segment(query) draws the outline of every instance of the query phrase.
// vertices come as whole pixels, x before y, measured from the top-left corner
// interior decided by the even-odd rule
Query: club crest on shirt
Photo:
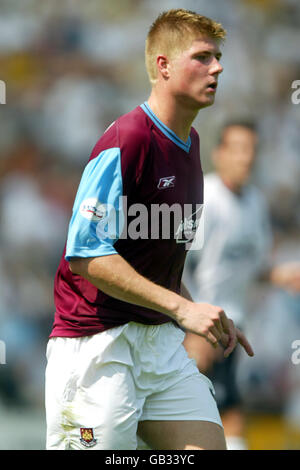
[[[80,428],[80,433],[81,437],[80,438],[80,442],[86,447],[90,447],[94,446],[97,442],[97,441],[94,437],[94,435],[93,428]]]
[[[105,205],[100,202],[97,198],[90,198],[85,200],[81,203],[80,208],[79,210],[81,215],[87,219],[93,221],[98,222],[104,217],[106,213],[106,209]]]
[[[166,177],[160,178],[159,182],[157,186],[158,189],[165,189],[170,188],[175,186],[175,182],[176,178],[175,176],[170,176]]]

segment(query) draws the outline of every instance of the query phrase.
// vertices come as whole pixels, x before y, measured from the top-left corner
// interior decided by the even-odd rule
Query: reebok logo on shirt
[[[170,188],[175,186],[175,181],[176,177],[174,176],[168,176],[170,177],[166,177],[160,178],[158,185],[158,189],[163,189]]]

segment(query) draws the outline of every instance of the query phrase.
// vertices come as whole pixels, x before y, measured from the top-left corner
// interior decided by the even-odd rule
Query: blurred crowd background
[[[0,337],[6,346],[6,364],[0,365],[0,449],[44,448],[45,427],[44,418],[44,384],[45,350],[53,319],[53,280],[63,248],[74,197],[81,174],[94,144],[111,122],[147,99],[150,91],[144,65],[144,43],[149,26],[162,10],[181,7],[193,10],[220,21],[228,32],[222,63],[224,67],[214,106],[201,112],[193,125],[200,134],[202,162],[205,174],[212,170],[211,151],[216,142],[219,127],[225,119],[241,117],[256,120],[260,135],[259,153],[253,180],[263,191],[269,205],[275,243],[273,257],[278,260],[300,260],[300,106],[292,103],[292,82],[300,77],[300,4],[297,0],[97,0],[0,0],[0,79],[6,83],[6,104],[0,105]],[[240,380],[243,399],[250,416],[249,431],[253,448],[300,448],[300,367],[291,362],[292,342],[300,338],[300,298],[263,283],[257,283],[253,295],[253,312],[249,320],[248,335],[257,353],[254,359],[242,358]],[[260,425],[255,428],[254,417],[260,420]]]

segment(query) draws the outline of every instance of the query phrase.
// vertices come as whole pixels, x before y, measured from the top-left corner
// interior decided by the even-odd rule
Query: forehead
[[[193,38],[186,51],[190,54],[194,54],[198,52],[203,52],[205,51],[210,52],[214,54],[221,54],[220,44],[220,40],[214,39],[206,36],[202,36],[200,35],[199,37]]]
[[[254,131],[248,128],[242,126],[234,125],[235,126],[230,126],[224,130],[223,135],[223,142],[229,143],[230,142],[237,142],[252,141],[256,141],[256,135]]]

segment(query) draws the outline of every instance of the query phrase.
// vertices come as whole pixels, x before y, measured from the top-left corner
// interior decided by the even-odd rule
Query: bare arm
[[[187,301],[179,295],[152,282],[141,275],[119,254],[100,257],[90,258],[73,258],[70,262],[70,268],[72,272],[80,275],[85,278],[99,289],[109,295],[123,301],[152,309],[176,319],[176,313],[180,308],[180,306]]]
[[[230,355],[238,340],[250,356],[254,354],[245,337],[238,339],[232,321],[228,319],[225,313],[221,308],[204,303],[195,303],[167,289],[152,282],[141,275],[129,264],[119,254],[100,257],[90,258],[73,258],[70,262],[70,268],[73,273],[79,274],[105,293],[120,300],[155,310],[168,316],[173,319],[184,329],[205,337],[212,344],[217,344],[225,333],[229,337],[225,354]]]
[[[189,300],[192,301],[193,301],[193,300],[189,291],[183,282],[181,282],[181,294],[184,298]]]

